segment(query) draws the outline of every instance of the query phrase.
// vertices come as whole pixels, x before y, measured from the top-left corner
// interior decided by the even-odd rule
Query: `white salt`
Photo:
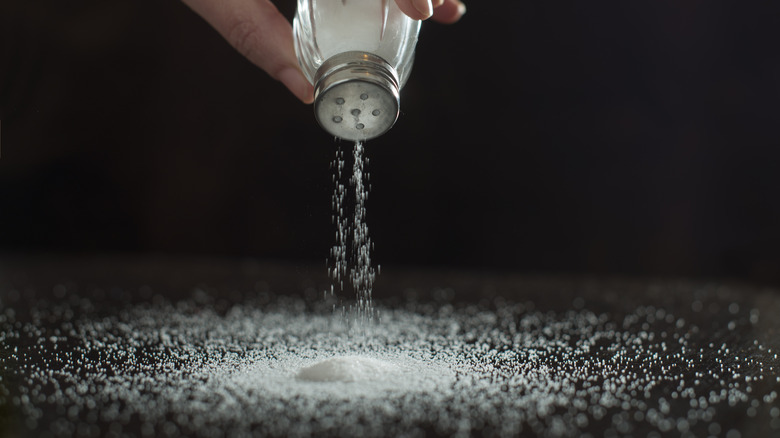
[[[383,16],[384,2],[368,1],[360,1],[350,2],[349,6],[335,5],[327,3],[342,3],[342,0],[320,0],[314,4],[317,20],[317,45],[325,59],[340,53],[351,51],[367,51],[373,53],[378,51],[383,27],[380,20]]]
[[[343,310],[350,323],[363,327],[375,317],[372,298],[372,291],[376,273],[371,261],[373,246],[366,221],[366,204],[369,192],[367,165],[368,161],[364,154],[363,142],[354,143],[352,173],[347,185],[344,180],[346,176],[344,171],[345,163],[343,152],[339,149],[331,165],[333,172],[334,191],[332,197],[332,221],[336,227],[336,241],[330,252],[328,263],[328,271],[333,283],[331,287],[331,295],[334,291],[345,292],[344,278],[349,271],[349,280],[356,297],[356,304],[349,311]],[[354,207],[350,210],[346,204],[349,189],[354,193]]]
[[[595,313],[584,308],[560,313],[535,311],[531,303],[502,302],[499,309],[422,303],[382,309],[383,325],[372,337],[361,338],[332,328],[333,317],[304,311],[302,301],[287,299],[269,303],[238,303],[226,311],[194,301],[103,308],[73,296],[68,301],[43,302],[29,310],[6,307],[0,330],[0,420],[17,418],[25,436],[307,436],[318,435],[363,436],[581,436],[594,431],[603,436],[655,436],[678,433],[684,436],[706,436],[713,431],[712,422],[721,420],[717,436],[731,430],[762,431],[768,436],[780,432],[777,395],[780,384],[774,339],[769,344],[746,342],[724,327],[703,337],[692,322],[668,311],[659,320],[656,306],[638,306],[621,313]],[[701,321],[737,320],[739,330],[748,328],[748,311],[727,315],[703,305]],[[750,408],[755,415],[750,421],[739,421]]]
[[[385,379],[398,371],[397,367],[391,363],[367,357],[353,356],[346,356],[327,359],[307,367],[300,370],[297,376],[299,380],[319,382],[331,382],[335,381],[346,382],[372,381]]]

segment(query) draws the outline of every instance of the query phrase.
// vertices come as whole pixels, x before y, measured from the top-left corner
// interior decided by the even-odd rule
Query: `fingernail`
[[[413,6],[424,16],[423,20],[431,17],[433,13],[433,8],[431,0],[413,0]]]
[[[309,82],[297,68],[288,68],[281,71],[278,76],[279,81],[283,83],[298,99],[307,104],[312,103],[313,101],[313,87]]]
[[[442,3],[443,5],[445,0],[432,0],[432,5],[434,9],[442,5]]]
[[[463,16],[466,12],[466,5],[462,2],[458,1],[457,3],[458,11],[459,16]]]

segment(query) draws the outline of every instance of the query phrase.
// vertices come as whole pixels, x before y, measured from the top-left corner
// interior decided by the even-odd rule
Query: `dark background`
[[[581,2],[470,1],[465,18],[455,26],[424,23],[412,76],[402,94],[402,115],[386,136],[367,143],[373,189],[368,204],[368,223],[376,248],[373,259],[380,264],[503,270],[525,273],[569,273],[730,277],[766,284],[780,285],[780,4],[775,1],[725,4],[708,1]],[[214,30],[177,0],[54,1],[4,0],[0,8],[0,251],[19,252],[198,254],[323,262],[334,239],[330,216],[330,161],[339,145],[315,124],[312,110],[235,52]],[[294,14],[294,0],[276,1],[288,18]]]

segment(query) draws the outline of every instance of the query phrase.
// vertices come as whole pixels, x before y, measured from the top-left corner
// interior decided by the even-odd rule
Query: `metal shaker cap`
[[[346,52],[334,56],[325,61],[315,74],[315,100],[314,105],[315,117],[321,127],[334,136],[347,140],[356,141],[372,139],[385,133],[394,125],[399,113],[399,80],[395,69],[382,58],[369,53],[359,52]]]

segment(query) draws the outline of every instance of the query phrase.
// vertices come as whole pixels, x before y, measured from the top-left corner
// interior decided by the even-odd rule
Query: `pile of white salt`
[[[26,309],[5,306],[0,314],[0,414],[8,425],[17,422],[20,436],[309,436],[314,435],[371,436],[477,435],[512,436],[523,433],[539,436],[769,436],[780,432],[780,362],[774,349],[749,336],[762,321],[759,309],[741,307],[725,315],[704,305],[691,305],[709,327],[701,327],[664,308],[646,305],[619,315],[592,312],[580,304],[562,313],[536,311],[531,304],[504,302],[497,308],[419,303],[382,309],[383,322],[364,338],[341,329],[331,316],[302,311],[304,303],[289,298],[261,306],[243,302],[221,311],[206,303],[188,301],[101,308],[101,304],[69,294],[60,302],[43,302]]]

